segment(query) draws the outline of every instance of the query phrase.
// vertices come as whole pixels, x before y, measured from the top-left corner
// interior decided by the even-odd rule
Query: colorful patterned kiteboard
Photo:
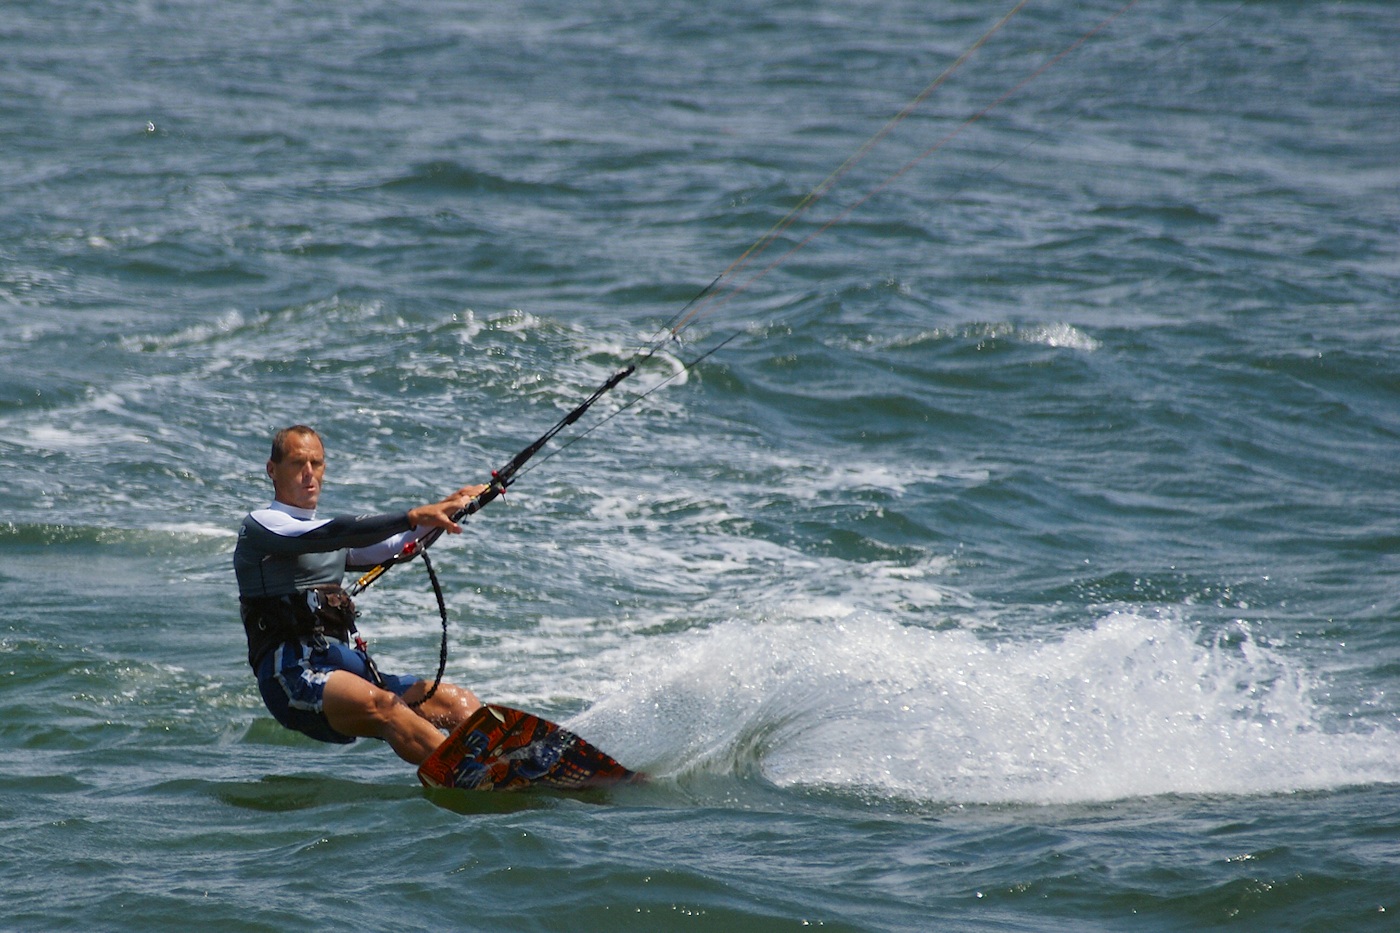
[[[503,790],[539,785],[561,790],[578,790],[643,780],[643,776],[628,769],[580,737],[547,720],[509,707],[488,704],[469,717],[419,766],[418,775],[424,785],[479,790]]]

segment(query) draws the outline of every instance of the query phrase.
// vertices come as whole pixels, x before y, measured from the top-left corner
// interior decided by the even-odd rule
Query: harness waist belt
[[[330,638],[349,643],[357,631],[355,624],[357,612],[352,599],[340,585],[332,584],[310,588],[290,595],[263,597],[240,597],[241,615],[248,643],[249,665],[255,668],[263,655],[277,645],[287,641],[319,637]]]

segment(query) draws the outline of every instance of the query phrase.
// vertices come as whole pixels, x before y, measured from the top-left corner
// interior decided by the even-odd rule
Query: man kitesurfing
[[[323,742],[347,744],[362,736],[383,739],[403,760],[419,765],[443,740],[441,729],[455,729],[482,705],[470,690],[442,682],[428,697],[429,685],[421,679],[378,672],[357,634],[353,602],[340,584],[347,569],[368,568],[393,557],[436,528],[454,534],[462,530],[452,516],[487,486],[465,486],[440,501],[396,513],[318,518],[316,513],[326,468],[323,441],[311,427],[296,425],[276,432],[265,470],[275,489],[272,503],[247,515],[240,529],[234,560],[250,662],[266,707],[281,725]]]
[[[442,500],[397,514],[317,519],[316,510],[325,469],[324,448],[316,432],[302,424],[277,432],[266,469],[274,485],[274,502],[244,519],[234,557],[249,655],[264,701],[279,723],[323,742],[348,743],[361,736],[382,738],[406,761],[417,764],[424,783],[465,787],[512,787],[539,782],[570,789],[638,777],[579,738],[539,718],[503,707],[483,705],[471,691],[441,682],[447,647],[447,611],[427,557],[427,548],[443,531],[459,533],[458,522],[504,492],[532,456],[695,320],[725,303],[934,153],[1132,8],[1139,0],[1131,0],[1039,66],[1023,80],[920,153],[775,260],[739,281],[737,277],[877,144],[1027,4],[1021,0],[817,188],[708,285],[662,328],[662,336],[499,470],[488,485],[463,487]],[[391,566],[420,553],[434,582],[443,621],[442,661],[435,682],[379,673],[354,627],[355,610],[351,599]],[[348,594],[340,585],[348,568],[369,568]],[[739,335],[737,331],[681,368],[687,371]],[[674,374],[622,405],[618,411],[631,407],[671,379]],[[566,447],[597,427],[574,435]],[[444,743],[440,728],[454,732]]]
[[[431,685],[417,677],[380,673],[357,630],[355,603],[341,584],[347,569],[368,569],[353,588],[357,594],[392,564],[421,555],[442,532],[460,533],[460,520],[503,492],[520,466],[560,428],[587,410],[591,398],[495,474],[491,484],[462,487],[439,501],[400,512],[360,516],[316,517],[326,466],[324,444],[313,428],[298,424],[276,432],[265,470],[275,489],[272,503],[245,516],[233,557],[250,663],[266,707],[281,725],[325,743],[348,744],[363,736],[382,739],[404,760],[416,766],[424,784],[469,789],[508,789],[539,784],[556,789],[575,790],[641,779],[575,734],[533,715],[503,706],[483,705],[472,691],[442,681],[442,666]],[[444,626],[442,664],[446,663],[446,608],[438,591]],[[624,377],[625,372],[610,380],[593,399]]]

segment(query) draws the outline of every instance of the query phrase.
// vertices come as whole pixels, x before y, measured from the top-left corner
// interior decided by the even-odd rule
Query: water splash
[[[903,626],[875,614],[861,613],[839,620],[738,622],[649,641],[625,660],[619,691],[576,720],[578,727],[600,732],[660,773],[756,773],[780,787],[822,787],[921,801],[963,803],[1062,803],[1169,794],[1260,794],[1400,780],[1400,732],[1338,732],[1316,697],[1315,678],[1242,626],[1225,637],[1205,638],[1183,621],[1120,612],[1055,640],[993,642],[963,630],[937,631]]]

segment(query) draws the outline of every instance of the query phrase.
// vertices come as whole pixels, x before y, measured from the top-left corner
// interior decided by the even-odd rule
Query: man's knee
[[[431,696],[421,703],[417,708],[419,714],[439,727],[452,729],[482,706],[481,702],[473,692],[468,689],[447,683],[440,683]],[[404,696],[411,701],[425,696],[430,684],[420,681]]]
[[[371,690],[369,701],[367,705],[367,717],[373,721],[387,724],[395,717],[403,714],[408,711],[406,706],[398,696],[379,688],[375,687]]]

